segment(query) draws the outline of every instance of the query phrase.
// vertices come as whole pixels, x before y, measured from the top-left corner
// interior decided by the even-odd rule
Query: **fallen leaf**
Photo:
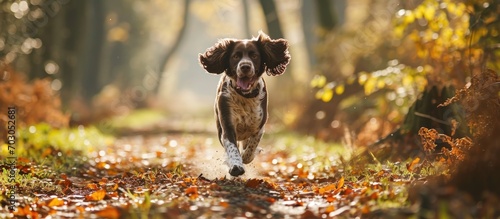
[[[63,200],[59,198],[53,198],[52,201],[51,199],[47,205],[49,207],[61,206],[64,205],[64,200]]]
[[[51,209],[48,211],[48,215],[53,215],[57,214],[57,211],[55,209]]]
[[[341,177],[338,182],[337,185],[337,189],[339,189],[343,187],[344,185],[344,177]]]
[[[190,187],[185,190],[185,194],[191,198],[192,199],[196,199],[198,196],[198,188],[196,186],[192,186]]]
[[[102,177],[104,178],[101,178],[100,182],[99,180],[99,185],[103,185],[107,184],[108,180],[109,179]]]
[[[116,191],[118,188],[119,187],[118,183],[114,183],[114,185],[108,189],[112,190],[110,191]]]
[[[114,191],[115,192],[111,192],[107,194],[110,198],[118,198],[119,196],[118,192]]]
[[[103,200],[106,194],[106,191],[102,189],[97,191],[96,191],[85,197],[85,200],[90,201],[98,201]]]
[[[82,206],[77,206],[76,208],[79,213],[81,213],[85,212],[85,208]]]
[[[191,183],[191,185],[196,184],[197,178],[193,177],[186,177],[188,178],[184,178],[184,182],[187,183]]]
[[[246,182],[245,186],[249,188],[257,188],[262,182],[262,180],[258,179],[250,179]]]
[[[268,199],[267,197],[267,202],[273,203],[277,201],[275,200],[277,199],[270,197]]]
[[[106,169],[106,167],[107,163],[105,162],[101,162],[103,161],[99,162],[96,164],[96,168],[101,169]]]
[[[341,192],[341,195],[348,195],[354,192],[353,191],[353,190],[349,188],[345,188],[347,189],[343,190],[343,192]]]
[[[211,183],[209,187],[209,189],[214,190],[220,190],[220,186],[215,183]]]
[[[364,206],[363,206],[362,210],[362,214],[366,214],[370,213],[370,208],[366,205]]]
[[[87,183],[87,188],[94,190],[97,190],[98,188],[97,184],[93,183],[89,183],[88,185]]]
[[[331,184],[329,185],[328,185],[324,187],[319,188],[318,192],[320,195],[324,195],[323,194],[331,192],[331,191],[336,189],[336,185],[335,184]]]
[[[307,177],[309,174],[309,172],[302,169],[299,169],[297,177],[298,176],[300,178],[307,178]]]
[[[417,157],[409,164],[407,164],[407,170],[411,172],[414,170],[415,166],[419,163],[420,159],[421,158]]]
[[[17,207],[16,211],[12,212],[15,214],[13,215],[20,216],[25,216],[30,215],[32,211],[31,212],[31,207],[28,205],[27,205],[23,207]]]
[[[119,218],[120,214],[119,210],[115,207],[109,206],[99,211],[95,214],[99,217],[104,218]]]
[[[330,205],[325,208],[324,213],[327,213],[328,214],[334,211],[335,209],[336,208],[332,205]]]
[[[220,201],[219,205],[225,208],[227,208],[229,205],[230,204],[226,201]]]
[[[335,197],[330,195],[330,197],[329,195],[326,199],[326,201],[330,203],[336,200],[336,198]]]
[[[62,186],[63,188],[63,190],[67,190],[72,185],[72,181],[69,180],[66,174],[61,174],[61,176],[62,180],[58,180],[57,184]]]

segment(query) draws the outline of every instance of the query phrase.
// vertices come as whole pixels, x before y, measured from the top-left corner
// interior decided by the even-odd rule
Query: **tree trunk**
[[[82,82],[81,92],[85,100],[89,103],[93,96],[99,92],[102,87],[98,80],[99,72],[99,67],[101,63],[101,49],[104,43],[104,25],[105,17],[104,13],[105,11],[103,1],[99,0],[88,0],[85,9],[87,14],[86,18],[87,18],[83,31],[84,35],[82,44],[83,46],[80,63]]]
[[[315,47],[324,44],[326,33],[334,31],[337,24],[337,19],[335,9],[337,2],[330,0],[317,0],[313,2],[309,1],[303,1],[302,14],[303,30],[306,40],[306,47],[308,51],[311,65],[317,71],[321,71],[318,66],[318,58],[315,52]],[[343,97],[347,96],[359,89],[359,85],[346,85],[346,89],[343,95],[336,96],[329,102],[323,102],[312,97],[306,100],[300,116],[294,125],[294,129],[306,134],[311,134],[325,140],[330,140],[338,138],[340,136],[332,136],[332,130],[331,123],[335,118],[337,111],[337,107]],[[317,112],[323,112],[325,116],[319,119],[315,117]],[[331,81],[333,78],[329,78]]]
[[[251,38],[252,36],[250,25],[250,21],[249,8],[248,0],[243,0],[243,16],[244,16],[243,20],[244,24],[245,38]]]
[[[183,39],[187,29],[187,27],[189,20],[189,7],[191,0],[184,0],[184,4],[183,21],[182,25],[171,48],[168,51],[160,60],[160,64],[159,65],[160,69],[159,74],[160,74],[157,81],[157,85],[155,86],[154,93],[157,94],[159,90],[162,75],[165,70],[168,63],[171,58],[175,53],[178,49]]]
[[[85,7],[86,1],[70,1],[65,7],[64,13],[62,17],[64,20],[64,25],[63,30],[67,33],[64,46],[64,50],[66,54],[59,64],[60,66],[60,78],[63,85],[62,90],[60,93],[62,99],[64,103],[68,103],[77,93],[77,84],[79,83],[77,75],[77,63],[79,59],[78,54],[79,44],[82,40],[81,32],[75,31],[69,31],[75,27],[83,27],[84,18],[84,13],[81,9]]]
[[[331,0],[316,0],[317,10],[318,14],[319,24],[321,28],[327,31],[330,31],[334,29],[337,25],[337,20],[335,11]]]
[[[268,28],[268,35],[272,38],[282,38],[284,37],[279,20],[279,18],[274,0],[259,0],[259,2],[263,10],[265,18]]]
[[[302,1],[301,14],[303,31],[306,49],[308,54],[309,64],[311,66],[316,66],[317,59],[316,55],[315,46],[318,41],[316,33],[317,32],[316,27],[317,19],[315,15],[314,16],[315,10],[315,6],[313,1]]]

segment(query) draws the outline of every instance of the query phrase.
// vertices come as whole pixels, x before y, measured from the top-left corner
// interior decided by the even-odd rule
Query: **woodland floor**
[[[309,218],[370,216],[382,209],[399,209],[398,214],[412,214],[407,201],[407,185],[417,179],[413,173],[407,170],[406,163],[375,164],[358,169],[347,164],[344,160],[349,151],[340,145],[317,142],[313,138],[299,137],[289,134],[268,134],[261,144],[264,150],[252,163],[246,166],[246,173],[241,177],[235,178],[228,176],[221,145],[213,134],[164,134],[131,136],[118,138],[108,147],[98,149],[85,156],[74,154],[62,154],[56,150],[44,152],[62,158],[50,161],[56,164],[19,159],[18,165],[20,181],[17,185],[18,210],[13,213],[6,211],[6,200],[2,200],[3,208],[0,212],[0,218],[12,216],[34,218],[58,217],[101,218],[231,218],[235,217],[262,218]],[[65,156],[75,160],[70,163]]]
[[[100,146],[92,146],[96,141],[76,138],[72,132],[65,135],[74,141],[80,141],[87,152],[50,146],[59,144],[68,145],[68,141],[49,141],[49,147],[37,149],[36,145],[51,139],[54,131],[39,128],[29,137],[21,134],[21,138],[34,138],[30,150],[35,151],[25,158],[19,157],[16,165],[16,184],[2,183],[8,181],[9,166],[2,165],[0,207],[0,218],[222,218],[405,218],[417,218],[422,212],[419,203],[411,198],[410,186],[426,182],[427,178],[440,172],[440,168],[418,158],[397,162],[380,162],[375,159],[365,163],[353,163],[348,161],[355,149],[344,145],[318,141],[313,138],[290,133],[266,133],[260,145],[263,150],[252,163],[246,166],[246,174],[236,178],[229,176],[223,151],[214,132],[176,132],[156,134],[128,130],[126,136],[118,137]],[[17,211],[8,211],[9,203],[7,192],[14,185]],[[95,136],[94,131],[80,128],[73,131],[82,136]],[[444,205],[445,209],[452,209],[451,205]]]

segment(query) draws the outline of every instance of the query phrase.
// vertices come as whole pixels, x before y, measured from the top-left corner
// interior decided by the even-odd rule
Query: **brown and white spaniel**
[[[258,145],[264,132],[264,126],[268,118],[267,105],[267,94],[266,85],[263,77],[264,73],[274,76],[283,74],[291,58],[288,49],[288,42],[284,39],[278,39],[274,40],[260,30],[258,36],[251,39],[240,40],[234,39],[221,39],[213,46],[207,49],[204,53],[199,55],[199,60],[203,68],[209,73],[218,74],[224,73],[219,82],[215,104],[215,112],[219,141],[226,150],[230,176],[239,176],[245,173],[244,164],[248,164],[254,159]],[[240,146],[242,150],[240,155]]]

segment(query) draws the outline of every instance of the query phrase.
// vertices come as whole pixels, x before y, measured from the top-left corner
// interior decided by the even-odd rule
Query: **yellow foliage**
[[[425,19],[429,21],[433,20],[435,15],[436,11],[434,7],[435,6],[429,5],[428,5],[424,8],[423,9],[423,15]]]
[[[361,72],[358,78],[358,82],[360,85],[364,85],[368,78],[368,73],[364,72]]]
[[[324,89],[321,89],[317,91],[315,95],[315,98],[318,99],[322,99],[323,93],[324,93]]]
[[[311,87],[316,88],[321,88],[325,86],[326,82],[326,77],[323,75],[315,75],[313,79],[311,80],[310,85]]]
[[[343,85],[339,85],[335,87],[335,93],[339,95],[340,95],[344,92],[345,88],[345,86]]]
[[[373,93],[374,92],[376,87],[375,88],[376,82],[376,78],[374,78],[372,77],[368,79],[364,85],[364,89],[365,95],[369,95]]]
[[[411,84],[414,83],[414,78],[410,75],[408,74],[404,76],[402,81],[402,85],[405,87],[413,85]]]
[[[333,97],[333,90],[331,89],[324,89],[323,95],[321,96],[321,100],[325,102],[329,102]]]
[[[448,64],[461,58],[458,52],[466,49],[469,43],[474,43],[478,41],[489,32],[486,28],[481,28],[472,35],[473,39],[468,39],[469,23],[469,16],[466,12],[466,5],[461,2],[457,2],[446,0],[441,1],[425,0],[413,10],[406,10],[404,14],[398,18],[397,24],[394,28],[394,32],[395,36],[406,37],[415,43],[416,56],[436,65],[441,65],[444,73],[451,71],[453,68]],[[419,22],[424,19],[426,22]],[[409,32],[405,36],[405,31]]]
[[[406,24],[409,24],[414,22],[415,20],[415,16],[413,12],[408,10],[405,13],[405,17],[402,19],[405,21],[402,21]]]

